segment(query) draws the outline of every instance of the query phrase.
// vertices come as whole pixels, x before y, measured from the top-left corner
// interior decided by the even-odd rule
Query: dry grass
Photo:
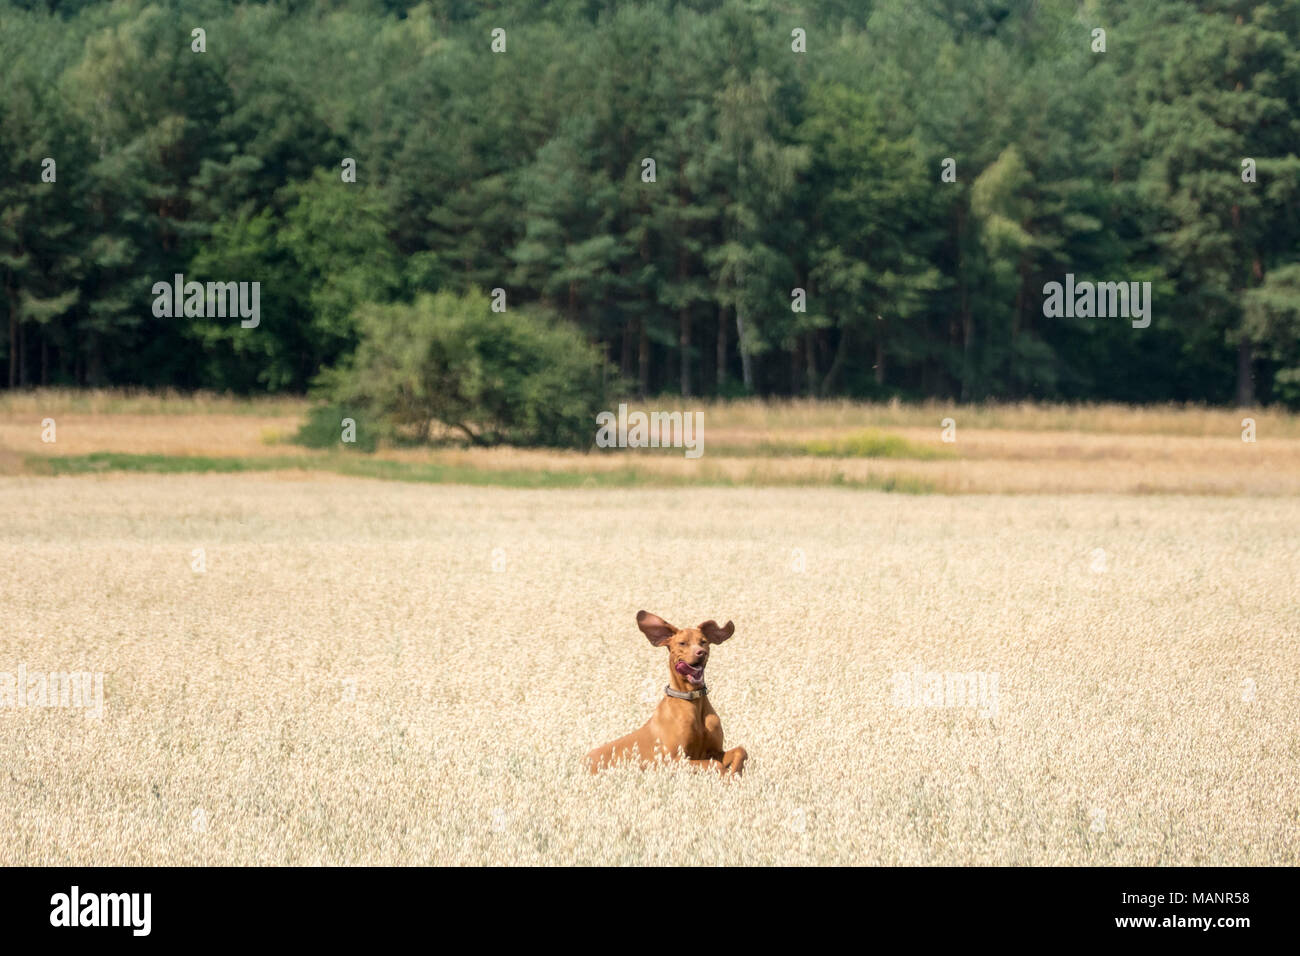
[[[1058,404],[1030,402],[962,405],[931,400],[919,403],[863,403],[844,400],[818,401],[802,400],[762,402],[752,400],[684,405],[680,407],[703,408],[710,423],[719,428],[778,429],[799,431],[872,427],[939,429],[942,419],[952,417],[959,428],[1213,437],[1240,433],[1241,418],[1253,416],[1262,432],[1274,437],[1300,439],[1300,417],[1279,408],[1236,409],[1174,404],[1134,406],[1109,403]],[[657,408],[678,407],[680,399],[651,403]]]
[[[0,478],[0,596],[7,632],[0,668],[103,670],[107,697],[102,721],[63,709],[0,710],[0,864],[507,863],[1295,864],[1300,861],[1300,588],[1300,501],[1177,497],[907,497],[826,489],[544,492],[261,476]],[[708,681],[729,742],[750,751],[749,772],[736,784],[673,771],[580,774],[580,755],[643,721],[666,674],[661,656],[636,631],[632,616],[644,606],[679,624],[734,618],[737,636],[714,654]],[[998,673],[998,714],[893,705],[892,674],[912,670]],[[191,550],[206,548],[206,573],[191,571]]]
[[[119,389],[41,388],[17,391],[0,391],[0,417],[28,418],[72,414],[91,415],[166,415],[170,416],[231,415],[298,418],[305,414],[311,403],[301,395],[248,397],[208,392],[180,392],[173,390]]]
[[[541,469],[589,472],[612,471],[631,466],[645,473],[676,477],[712,473],[761,485],[797,479],[830,484],[839,478],[862,482],[869,478],[916,479],[941,492],[1035,494],[1081,493],[1300,496],[1300,441],[1279,439],[1248,444],[1231,437],[1222,439],[1091,435],[1076,433],[1018,433],[965,431],[956,446],[960,457],[950,460],[779,458],[710,455],[706,440],[704,457],[692,462],[679,455],[619,450],[588,454],[510,449],[444,451],[394,450],[383,455],[409,461],[433,460],[488,469]],[[938,437],[918,429],[898,429],[896,433],[918,444]],[[708,439],[724,440],[710,431]]]
[[[684,401],[671,395],[644,400],[627,399],[632,407],[704,411],[710,427],[733,434],[751,433],[756,441],[778,432],[810,433],[817,432],[842,433],[845,429],[878,427],[938,430],[941,419],[952,416],[961,428],[1122,434],[1221,437],[1239,432],[1242,417],[1254,417],[1262,434],[1277,438],[1300,439],[1300,417],[1279,408],[1236,409],[1174,404],[1135,406],[1097,403],[1063,404],[1027,402],[960,405],[941,401],[868,403],[843,400],[786,400]],[[44,388],[19,391],[0,391],[0,417],[26,418],[60,414],[193,416],[217,414],[300,419],[312,403],[300,396],[241,397],[211,392],[178,392],[173,390]]]
[[[377,453],[380,458],[413,463],[447,464],[490,471],[541,470],[592,474],[632,468],[641,474],[675,480],[719,478],[758,485],[770,484],[896,481],[951,493],[1093,493],[1300,496],[1300,417],[1273,410],[1256,410],[1257,442],[1241,441],[1241,411],[1189,408],[1126,409],[1120,406],[988,406],[945,411],[939,404],[917,406],[746,402],[705,406],[704,456],[690,461],[677,451],[610,450],[587,453],[508,449],[388,448]],[[211,396],[185,397],[107,393],[34,392],[0,397],[0,474],[22,473],[27,456],[90,454],[96,452],[265,458],[290,453],[308,461],[322,454],[280,443],[295,432],[307,407],[300,399],[240,401]],[[883,428],[885,437],[918,450],[915,456],[872,458],[771,457],[763,447],[850,440],[864,430]],[[956,443],[941,442],[939,422],[950,413],[957,421]],[[56,418],[57,442],[41,442],[41,418]]]
[[[165,417],[149,413],[105,412],[87,413],[61,412],[54,414],[56,439],[52,444],[41,441],[41,419],[27,414],[0,414],[0,446],[27,455],[71,456],[106,451],[139,454],[240,456],[284,455],[285,448],[263,440],[266,433],[293,434],[300,420],[293,416],[270,416],[222,412],[169,414]]]

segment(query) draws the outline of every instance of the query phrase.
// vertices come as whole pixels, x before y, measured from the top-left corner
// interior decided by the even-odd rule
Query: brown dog
[[[637,759],[643,768],[651,764],[657,756],[686,759],[691,764],[729,774],[742,772],[748,753],[740,746],[724,752],[720,719],[707,699],[704,672],[712,645],[722,643],[734,634],[734,624],[729,621],[721,628],[712,619],[695,628],[678,630],[659,617],[643,610],[637,613],[638,626],[654,646],[668,647],[670,679],[665,695],[642,729],[589,752],[586,759],[592,772],[624,760]]]

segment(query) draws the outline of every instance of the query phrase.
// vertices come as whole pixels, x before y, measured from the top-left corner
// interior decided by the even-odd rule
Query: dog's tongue
[[[702,674],[702,668],[694,667],[683,661],[678,661],[676,665],[677,672],[682,675],[693,681],[698,682]]]

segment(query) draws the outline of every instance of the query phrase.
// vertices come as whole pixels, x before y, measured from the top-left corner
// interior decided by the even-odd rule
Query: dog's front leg
[[[713,770],[718,772],[725,776],[729,776],[734,773],[739,775],[742,771],[744,762],[747,756],[743,748],[734,748],[733,750],[704,758],[687,758],[687,762],[695,768]]]
[[[730,773],[741,774],[747,757],[747,753],[743,747],[736,746],[722,755],[722,765],[725,770]]]

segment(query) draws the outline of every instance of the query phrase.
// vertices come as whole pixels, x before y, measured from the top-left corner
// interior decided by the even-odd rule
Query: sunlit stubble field
[[[105,673],[103,718],[66,708],[0,708],[0,864],[187,864],[510,863],[1295,864],[1300,843],[1300,542],[1300,501],[1288,498],[900,496],[830,489],[531,491],[275,477],[133,477],[0,479],[0,598],[6,613],[1,671],[81,670]],[[633,615],[643,606],[678,625],[734,619],[737,635],[714,651],[706,676],[730,746],[744,745],[751,759],[739,782],[676,770],[585,775],[578,764],[589,748],[641,725],[666,681],[665,656],[637,632]],[[997,674],[995,714],[958,706],[900,706],[897,672]]]

